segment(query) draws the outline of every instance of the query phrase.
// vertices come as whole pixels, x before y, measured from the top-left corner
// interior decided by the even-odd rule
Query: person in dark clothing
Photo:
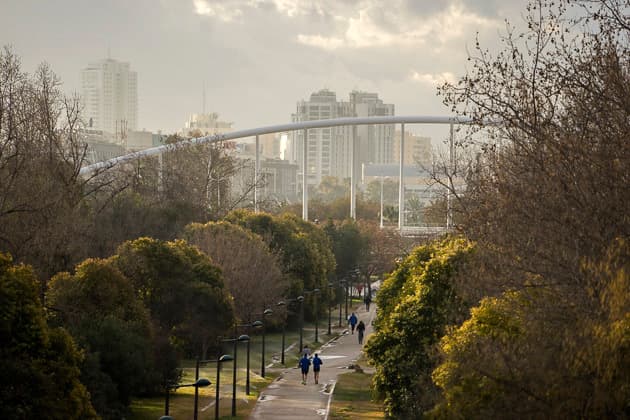
[[[364,299],[365,307],[366,307],[366,311],[369,311],[371,301],[371,297],[369,293],[366,293],[366,295]]]
[[[299,365],[300,369],[301,367],[302,377],[302,384],[305,385],[306,383],[310,365],[311,365],[311,361],[310,360],[306,354],[305,353],[301,359],[300,358]]]
[[[314,376],[315,384],[318,384],[319,378],[320,369],[323,362],[319,357],[317,353],[315,353],[313,358],[312,360]]]
[[[349,325],[350,323],[352,335],[354,332],[355,328],[357,324],[358,319],[354,312],[353,311],[351,315],[348,319],[348,320]]]
[[[363,344],[363,340],[364,334],[366,328],[364,323],[362,322],[364,321],[360,321],[357,326],[356,328],[358,333],[358,338],[359,344]]]

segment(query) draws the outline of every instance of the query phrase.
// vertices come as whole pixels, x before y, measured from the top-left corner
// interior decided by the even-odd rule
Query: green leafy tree
[[[44,311],[39,298],[39,286],[32,269],[24,265],[12,266],[12,259],[5,254],[0,254],[0,373],[0,413],[3,418],[24,419],[42,418],[55,419],[74,419],[97,418],[91,403],[89,395],[79,378],[80,374],[79,366],[82,356],[69,334],[63,328],[50,328],[46,323]]]
[[[294,215],[287,213],[280,216],[237,210],[226,216],[229,222],[240,225],[260,235],[272,251],[278,255],[281,261],[282,269],[289,281],[288,288],[285,292],[285,296],[298,296],[304,290],[311,290],[316,288],[327,289],[329,275],[335,271],[335,259],[328,238],[318,226],[312,223],[304,221]],[[313,316],[307,309],[306,317]],[[329,294],[323,294],[320,298],[327,298]],[[306,308],[311,308],[314,306],[309,304]],[[325,307],[319,304],[319,308]]]
[[[124,416],[132,397],[159,390],[160,374],[153,360],[153,335],[148,312],[136,295],[130,282],[107,260],[87,260],[76,267],[75,274],[61,273],[52,278],[46,297],[48,304],[52,307],[51,318],[67,328],[86,353],[86,359],[82,367],[82,379],[90,392],[93,405],[103,418],[119,418]]]
[[[376,331],[366,344],[366,353],[376,369],[374,380],[375,389],[384,399],[388,415],[397,418],[422,418],[424,412],[433,407],[440,394],[432,383],[431,374],[437,363],[436,350],[439,340],[446,332],[448,326],[464,318],[465,303],[456,294],[454,286],[458,270],[463,270],[473,246],[463,239],[449,239],[442,242],[418,247],[403,261],[395,272],[383,283],[377,296],[378,314],[375,325]]]
[[[150,315],[162,332],[173,341],[178,342],[195,355],[200,353],[204,358],[210,345],[233,324],[234,317],[231,297],[225,288],[220,270],[207,256],[194,247],[182,240],[168,242],[147,238],[141,238],[121,244],[112,260],[115,265],[131,282],[137,295],[149,310]]]

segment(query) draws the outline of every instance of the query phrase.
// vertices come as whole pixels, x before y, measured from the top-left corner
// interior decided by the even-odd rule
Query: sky
[[[444,80],[455,81],[466,73],[468,52],[473,50],[477,33],[484,47],[496,48],[501,34],[505,33],[505,19],[520,23],[526,0],[91,0],[0,0],[0,45],[10,45],[21,58],[24,70],[32,73],[40,62],[47,62],[63,82],[63,90],[69,94],[80,90],[80,72],[90,62],[108,57],[129,63],[138,74],[139,128],[170,133],[181,129],[189,114],[202,112],[204,84],[206,95],[206,112],[218,112],[221,120],[230,122],[238,130],[290,122],[298,100],[308,100],[311,93],[326,88],[335,91],[338,99],[347,100],[351,90],[376,92],[385,103],[394,103],[396,115],[451,115],[436,93],[437,86]],[[414,125],[406,128],[418,134],[431,135],[435,144],[446,131],[441,128]]]

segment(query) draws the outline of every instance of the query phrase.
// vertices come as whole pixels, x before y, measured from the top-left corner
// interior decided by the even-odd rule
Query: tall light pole
[[[342,325],[342,309],[343,299],[338,299],[339,301],[339,325],[338,325],[341,329]],[[342,280],[339,282],[339,286],[343,289],[341,290],[345,291],[346,280]]]
[[[314,297],[315,319],[315,342],[318,343],[318,322],[317,303],[316,296]],[[304,318],[303,304],[301,304],[301,312],[300,335],[300,353],[302,350],[302,334]],[[320,293],[320,288],[316,288],[312,290],[304,290],[303,293],[305,295],[311,294],[316,295]]]
[[[299,352],[302,352],[303,346],[303,333],[304,311],[304,297],[302,296],[298,296],[297,300],[300,304],[300,309],[299,330]]]
[[[238,348],[237,343],[240,341],[244,341],[248,342],[251,338],[247,335],[242,335],[236,338],[228,339],[221,340],[224,342],[234,342],[233,347],[234,361],[233,368],[232,401],[232,417],[236,417],[236,394],[237,372],[237,352]]]
[[[283,323],[282,332],[281,357],[281,362],[284,366],[285,362],[285,352],[286,322],[286,318]],[[298,296],[297,298],[291,299],[286,299],[278,302],[275,306],[286,306],[290,303],[294,302],[298,302],[302,303],[303,299],[303,296]],[[287,313],[289,310],[287,306]],[[301,347],[300,350],[301,352]]]
[[[331,292],[330,294],[329,292],[328,309],[328,328],[327,333],[330,337],[331,333],[331,307],[332,309],[331,303],[332,303],[330,298]],[[334,285],[330,285],[329,283],[328,287],[330,293],[333,289],[334,289]]]
[[[215,420],[219,420],[219,412],[220,390],[220,373],[223,362],[232,361],[236,362],[234,358],[230,355],[223,355],[217,359],[217,374],[216,379],[215,402]]]
[[[384,226],[383,221],[383,177],[381,174],[380,193],[380,229],[383,229]]]
[[[246,395],[250,395],[250,339],[247,341],[246,372]],[[264,324],[260,321],[253,321],[255,322],[244,324],[237,325],[240,327],[246,327],[249,334],[249,327],[260,327]]]
[[[166,392],[165,397],[165,403],[164,416],[169,416],[169,411],[170,389],[176,389],[184,387],[194,387],[196,388],[209,386],[211,383],[208,379],[204,378],[199,378],[194,383],[190,384],[180,384],[182,385],[174,384],[172,385],[166,384],[165,388]]]
[[[204,363],[217,363],[217,379],[216,383],[217,391],[217,405],[218,403],[218,394],[219,380],[219,376],[218,372],[220,368],[220,363],[233,360],[232,356],[228,355],[223,355],[216,360],[212,359],[204,360],[196,359],[195,372],[195,381],[199,380],[199,375],[200,365]],[[193,420],[198,420],[198,387],[195,387]]]
[[[268,308],[263,311],[262,316],[262,320],[263,320],[261,324],[262,328],[262,352],[261,373],[261,377],[265,378],[265,336],[266,328],[264,323],[265,317],[266,315],[270,315],[274,312],[270,309]]]

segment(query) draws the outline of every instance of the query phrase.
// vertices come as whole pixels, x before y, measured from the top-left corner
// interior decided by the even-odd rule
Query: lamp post
[[[341,329],[342,325],[342,309],[343,299],[339,299],[339,326]],[[339,285],[345,292],[345,287],[346,282],[345,280],[341,280],[339,283]]]
[[[266,315],[270,315],[274,312],[270,309],[268,308],[264,310],[262,314],[262,318],[263,322],[261,323],[262,329],[262,352],[261,373],[261,377],[265,378],[265,336],[266,328],[264,323],[265,317]]]
[[[384,226],[383,221],[383,177],[381,174],[380,185],[380,229],[383,229]]]
[[[212,383],[208,379],[204,378],[199,378],[194,383],[190,384],[172,385],[166,384],[165,389],[166,392],[165,397],[165,405],[164,416],[169,416],[169,409],[170,389],[176,389],[184,387],[196,387],[194,388],[203,387],[207,387]]]
[[[247,344],[246,369],[246,395],[250,395],[250,340],[247,340]],[[256,321],[246,324],[240,324],[236,327],[246,327],[249,334],[249,327],[260,327],[264,324],[260,321]]]
[[[232,417],[236,417],[236,394],[237,372],[237,348],[238,350],[237,343],[240,341],[244,341],[248,342],[250,338],[248,335],[242,335],[238,337],[230,339],[223,339],[222,342],[234,342],[233,347],[234,361],[233,368],[232,401],[232,414],[231,412]]]
[[[329,292],[328,309],[328,328],[327,333],[330,337],[331,333],[331,312],[332,308],[331,303],[332,303],[330,297],[331,293],[330,294]],[[329,284],[328,288],[330,293],[334,288],[336,286],[333,284]]]
[[[303,346],[303,334],[304,312],[304,297],[299,295],[298,300],[300,304],[300,308],[299,329],[299,352],[302,352]]]
[[[314,297],[314,301],[315,321],[315,343],[318,343],[318,323],[319,317],[317,303],[317,294],[321,293],[320,292],[320,289],[314,289],[313,292],[315,296]]]
[[[314,303],[315,313],[315,342],[318,343],[318,322],[317,303],[316,296],[315,299]],[[300,353],[302,350],[302,334],[304,317],[303,304],[301,307],[301,316],[300,339]],[[320,293],[320,288],[316,288],[312,290],[304,290],[303,293],[305,295],[311,294],[316,295]]]
[[[216,395],[216,403],[218,406],[218,396],[219,378],[219,374],[220,364],[225,361],[229,361],[233,360],[232,356],[228,355],[223,355],[216,360],[212,359],[204,360],[196,359],[195,374],[195,381],[199,380],[199,373],[200,365],[204,363],[217,363],[217,375],[216,388],[217,386]],[[198,387],[195,387],[193,420],[198,420]]]
[[[215,404],[215,420],[219,420],[219,413],[220,391],[220,373],[221,367],[223,362],[232,361],[236,364],[236,360],[232,356],[228,355],[223,355],[217,359],[217,372],[216,381]]]
[[[349,287],[349,283],[350,282],[346,281],[345,288],[345,318],[348,319],[348,301]]]
[[[282,332],[281,358],[281,362],[284,366],[285,362],[285,347],[286,319],[283,323]],[[276,306],[286,306],[290,303],[296,302],[300,302],[301,305],[303,301],[303,296],[299,296],[296,298],[290,299],[286,299],[277,303]],[[301,344],[301,337],[300,342]],[[300,350],[301,352],[301,347]]]

